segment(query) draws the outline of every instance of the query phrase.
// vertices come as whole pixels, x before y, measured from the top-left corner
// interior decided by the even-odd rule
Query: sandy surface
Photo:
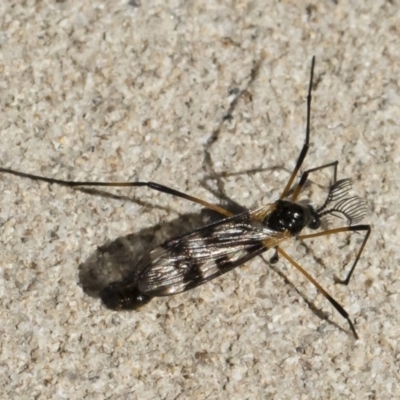
[[[0,166],[61,179],[116,181],[153,180],[229,208],[228,198],[249,209],[278,199],[304,140],[305,102],[312,54],[316,56],[316,89],[313,94],[311,146],[304,169],[339,159],[339,177],[353,177],[354,192],[367,200],[369,213],[363,222],[372,224],[372,234],[349,287],[334,285],[333,274],[343,275],[362,236],[325,238],[305,243],[290,241],[284,248],[302,265],[347,309],[361,338],[355,341],[344,318],[284,259],[272,267],[259,257],[221,278],[182,295],[156,299],[137,312],[114,312],[105,308],[96,296],[97,273],[104,267],[99,249],[115,249],[118,236],[139,244],[134,252],[119,257],[134,268],[142,248],[205,223],[206,217],[198,205],[143,188],[115,190],[92,194],[1,173],[0,228],[1,257],[0,268],[0,389],[2,399],[362,399],[400,399],[399,376],[399,216],[399,137],[400,17],[397,4],[382,1],[370,6],[349,5],[345,2],[210,1],[160,1],[36,1],[0,3]],[[314,190],[311,184],[303,195],[314,204]]]

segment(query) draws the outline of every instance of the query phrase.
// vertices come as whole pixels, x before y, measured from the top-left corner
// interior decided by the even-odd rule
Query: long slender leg
[[[346,227],[338,228],[312,234],[302,235],[297,236],[300,239],[308,239],[323,236],[341,233],[344,232],[353,232],[366,231],[365,236],[363,241],[358,252],[355,260],[349,272],[344,280],[340,280],[339,278],[335,277],[335,282],[341,284],[348,285],[348,284],[357,264],[366,244],[370,234],[371,230],[371,225],[355,225]]]
[[[285,258],[297,269],[313,284],[316,288],[332,305],[342,316],[342,317],[346,319],[355,338],[355,339],[359,339],[357,333],[348,313],[322,286],[320,286],[318,282],[292,258],[288,254],[278,247],[278,252]]]
[[[0,168],[0,172],[6,173],[22,177],[46,182],[52,184],[56,184],[71,187],[96,186],[99,187],[132,187],[145,186],[151,189],[185,199],[197,203],[217,212],[228,217],[233,216],[233,214],[223,208],[205,201],[181,192],[163,185],[153,182],[101,182],[79,181],[72,181],[49,178],[17,171],[5,168]]]
[[[305,158],[309,148],[310,128],[311,103],[312,95],[311,95],[314,70],[315,60],[315,56],[313,56],[311,66],[310,78],[308,90],[307,101],[307,112],[306,131],[306,135],[305,142],[302,149],[300,153],[295,167],[279,199],[281,200],[286,197],[299,170]]]
[[[337,179],[337,171],[338,161],[335,161],[330,163],[304,171],[296,188],[292,196],[291,201],[295,201],[300,193],[306,182],[310,173],[318,171],[326,168],[333,167],[334,169],[334,179],[332,183],[332,184],[336,183]]]

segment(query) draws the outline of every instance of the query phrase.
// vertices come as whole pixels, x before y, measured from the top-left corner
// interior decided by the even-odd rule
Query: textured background
[[[3,398],[102,399],[238,399],[399,398],[399,217],[399,134],[400,20],[398,1],[351,2],[339,1],[141,1],[0,1],[0,157],[2,166],[63,179],[96,180],[154,180],[218,204],[223,196],[249,208],[277,199],[304,141],[305,103],[311,56],[316,55],[316,83],[312,113],[312,145],[304,168],[339,159],[339,177],[353,177],[355,191],[368,201],[369,213],[365,220],[374,230],[351,284],[346,288],[333,284],[332,273],[344,274],[342,268],[353,242],[341,237],[306,244],[288,243],[287,250],[341,302],[355,322],[361,340],[354,341],[346,323],[322,296],[282,259],[272,270],[261,257],[211,283],[176,297],[156,299],[138,312],[113,312],[105,309],[90,291],[90,273],[102,268],[96,248],[125,235],[148,244],[205,222],[199,206],[139,187],[135,190],[106,190],[113,195],[92,194],[2,174],[0,208],[1,273],[0,282],[0,390]],[[231,106],[233,118],[223,120]]]

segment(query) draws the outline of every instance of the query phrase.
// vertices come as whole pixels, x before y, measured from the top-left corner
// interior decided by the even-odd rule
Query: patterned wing
[[[190,233],[168,241],[147,254],[139,263],[140,273],[136,282],[137,289],[142,293],[148,296],[167,296],[188,290],[204,283],[227,272],[251,259],[277,244],[286,236],[280,232],[276,232],[264,227],[258,217],[260,213],[258,209],[253,213],[247,212],[198,229]]]

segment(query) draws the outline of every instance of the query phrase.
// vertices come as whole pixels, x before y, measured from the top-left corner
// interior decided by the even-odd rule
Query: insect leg
[[[313,284],[316,288],[332,305],[342,316],[342,317],[346,319],[355,338],[355,339],[359,339],[357,333],[348,313],[322,286],[320,286],[318,282],[292,258],[288,254],[278,247],[278,252],[285,258],[297,269]]]
[[[214,205],[205,201],[168,187],[154,182],[101,182],[79,181],[72,181],[49,178],[17,171],[5,168],[0,168],[0,172],[2,172],[10,174],[35,180],[43,181],[52,184],[56,184],[71,187],[96,186],[97,187],[132,187],[145,186],[151,189],[168,194],[188,200],[197,203],[217,212],[228,217],[233,216],[233,214],[220,206]]]
[[[130,186],[146,186],[154,190],[158,191],[185,199],[199,204],[228,217],[235,215],[227,210],[219,206],[211,204],[201,199],[191,196],[187,194],[168,187],[154,182],[132,182]]]
[[[334,178],[332,184],[336,183],[337,179],[337,171],[338,161],[335,161],[330,163],[304,171],[296,188],[291,198],[291,201],[294,202],[297,198],[301,191],[307,181],[309,174],[326,168],[333,167],[334,169]]]
[[[275,250],[274,255],[270,258],[269,262],[271,263],[269,264],[274,264],[278,262],[279,260],[278,251],[278,247],[275,247],[274,250]]]
[[[300,153],[295,167],[279,199],[281,200],[286,197],[299,170],[305,158],[309,148],[310,128],[311,103],[312,95],[311,95],[313,79],[315,60],[315,56],[313,56],[312,59],[310,77],[308,90],[307,101],[307,111],[306,132],[306,136],[304,144],[302,149]]]
[[[312,234],[302,235],[297,236],[300,239],[308,239],[323,236],[345,232],[353,232],[366,231],[365,236],[363,241],[358,252],[355,260],[349,272],[344,280],[340,280],[339,278],[335,277],[335,283],[339,283],[341,284],[348,285],[348,284],[357,264],[366,244],[370,234],[371,230],[371,225],[355,225],[346,227],[338,228]]]

